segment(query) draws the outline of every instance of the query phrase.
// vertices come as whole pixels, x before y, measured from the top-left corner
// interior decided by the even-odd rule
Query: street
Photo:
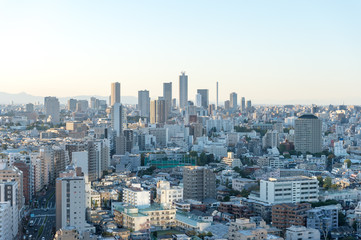
[[[36,204],[33,204],[37,207],[30,210],[30,219],[28,224],[26,227],[26,233],[27,239],[52,240],[53,238],[53,229],[55,228],[56,222],[55,224],[56,219],[55,214],[55,191],[54,187],[50,187],[44,195],[42,194],[35,199]]]

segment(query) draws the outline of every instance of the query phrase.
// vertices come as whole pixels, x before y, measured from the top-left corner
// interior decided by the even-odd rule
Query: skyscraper
[[[121,87],[119,82],[115,82],[111,84],[111,105],[112,107],[115,103],[119,103],[121,102],[120,99],[120,87]]]
[[[236,110],[238,106],[237,101],[237,93],[233,92],[230,94],[230,108],[234,110]]]
[[[252,109],[252,104],[251,100],[248,100],[247,103],[247,111],[251,111]]]
[[[241,110],[243,113],[246,109],[246,106],[245,97],[242,97],[241,100]]]
[[[218,100],[219,94],[218,89],[219,91],[219,85],[217,81],[216,86],[216,109],[218,109],[219,105],[218,106],[218,102],[219,98]]]
[[[140,110],[140,116],[149,118],[150,110],[150,102],[149,91],[147,90],[140,90],[142,91],[138,91],[138,110]]]
[[[166,118],[168,119],[170,115],[172,107],[172,82],[168,82],[170,83],[163,83],[163,95],[165,102]]]
[[[160,123],[165,123],[166,119],[165,102],[164,98],[163,97],[159,97],[158,100],[153,100],[151,101],[150,112],[150,122],[151,124]]]
[[[179,107],[183,109],[185,107],[188,105],[188,76],[184,74],[186,73],[184,72],[182,72],[179,78]]]
[[[198,93],[196,95],[195,102],[195,106],[200,107],[202,107],[202,95]]]
[[[77,103],[77,100],[75,99],[70,99],[68,100],[67,109],[70,111],[75,112]]]
[[[111,122],[112,128],[116,131],[116,135],[119,137],[122,133],[122,132],[126,127],[127,126],[126,119],[126,114],[125,109],[123,105],[119,103],[115,103],[112,107],[111,112]]]
[[[60,107],[59,100],[55,97],[46,97],[45,96],[44,101],[45,114],[49,121],[55,124],[61,123],[60,122]]]
[[[201,103],[203,104],[201,104],[203,108],[207,109],[209,104],[209,93],[208,89],[197,89],[197,93],[201,95],[202,96]]]
[[[308,153],[306,152],[314,153],[318,153],[322,151],[322,121],[312,114],[304,114],[295,120],[295,147],[296,151],[299,151],[303,153]]]

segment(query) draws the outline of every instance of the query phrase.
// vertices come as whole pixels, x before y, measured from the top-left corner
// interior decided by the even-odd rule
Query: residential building
[[[331,231],[333,229],[338,227],[338,211],[339,209],[337,205],[329,205],[327,206],[317,207],[308,211],[307,212],[307,227],[310,228],[316,229],[320,231],[322,235],[327,235],[327,232]]]
[[[192,166],[188,166],[184,167],[183,176],[184,195],[184,199],[191,199],[195,200],[202,201],[207,198],[211,198],[216,199],[216,182],[215,173],[211,169],[204,167]]]
[[[322,121],[314,115],[310,114],[304,114],[295,120],[295,150],[304,153],[318,153],[322,151]]]
[[[239,158],[235,158],[233,152],[228,152],[228,156],[227,157],[222,159],[222,163],[223,163],[227,165],[233,169],[234,167],[238,167],[242,166],[241,160]]]
[[[123,190],[123,202],[131,205],[137,207],[145,208],[150,206],[150,191],[144,190],[141,186],[140,184],[132,184],[131,187],[125,188]]]
[[[311,228],[307,228],[303,226],[292,226],[288,228],[287,229],[285,236],[285,240],[295,240],[293,239],[302,240],[310,240],[308,239],[316,240],[320,240],[320,231],[319,231],[316,229]]]
[[[170,182],[166,181],[158,181],[157,184],[157,189],[156,202],[165,207],[172,207],[175,202],[179,202],[183,200],[183,188],[179,186],[175,186],[171,187]]]
[[[55,97],[45,97],[44,100],[44,104],[45,114],[47,118],[48,121],[54,124],[56,124],[60,123],[60,105],[59,100]]]
[[[311,209],[311,204],[309,203],[284,203],[282,204],[273,205],[272,208],[272,225],[283,230],[292,226],[306,226],[306,220],[307,214],[306,212]]]

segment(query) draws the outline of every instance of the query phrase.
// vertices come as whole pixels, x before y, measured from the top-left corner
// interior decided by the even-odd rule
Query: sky
[[[259,104],[297,103],[334,104],[361,104],[361,1],[307,0],[292,1],[270,0],[259,1],[255,0],[218,1],[208,0],[172,0],[102,1],[98,0],[32,1],[1,0],[0,5],[0,92],[17,93],[22,92],[42,96],[50,95],[61,97],[83,95],[95,95],[106,96],[110,94],[110,83],[117,81],[122,83],[121,94],[125,96],[137,96],[138,90],[148,89],[152,98],[162,96],[162,82],[173,82],[173,97],[179,97],[179,73],[184,70],[189,77],[189,99],[194,99],[197,88],[209,88],[211,102],[215,101],[217,80],[219,84],[219,101],[229,99],[230,92],[237,92],[239,100],[242,96]]]

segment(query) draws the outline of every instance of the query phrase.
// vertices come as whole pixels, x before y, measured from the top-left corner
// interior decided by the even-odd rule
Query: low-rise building
[[[316,229],[311,228],[307,228],[303,226],[292,226],[286,229],[285,240],[295,240],[293,239],[302,240],[308,240],[310,239],[315,240],[319,240],[320,238],[320,231],[319,231]]]

